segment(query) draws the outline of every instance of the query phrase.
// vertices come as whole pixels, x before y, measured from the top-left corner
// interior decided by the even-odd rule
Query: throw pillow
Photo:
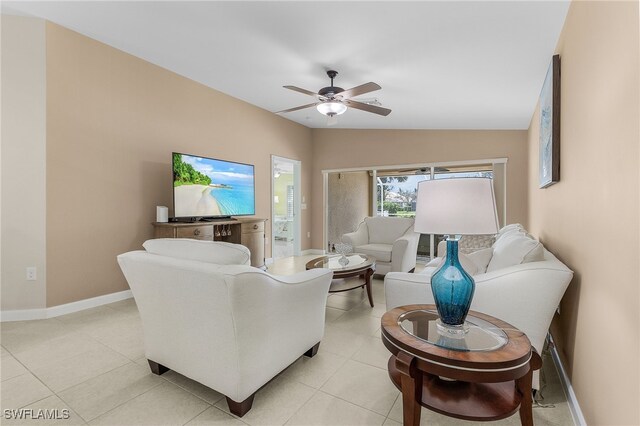
[[[469,254],[482,249],[487,248],[492,246],[495,240],[495,235],[463,235],[460,240],[459,245],[459,251],[466,254]]]
[[[544,259],[544,247],[542,243],[538,243],[540,244],[525,256],[522,263],[527,263],[532,262],[543,261]]]
[[[537,240],[528,237],[525,233],[521,232],[510,232],[497,239],[493,249],[493,255],[487,267],[486,273],[523,263],[525,257],[537,249],[540,244]]]
[[[517,223],[515,224],[511,224],[507,225],[500,229],[496,235],[496,241],[506,234],[513,232],[524,231],[524,227],[521,224]]]
[[[467,257],[475,263],[477,267],[477,273],[480,274],[485,273],[490,262],[493,256],[493,248],[489,247],[484,249],[478,250],[474,252],[467,255]]]

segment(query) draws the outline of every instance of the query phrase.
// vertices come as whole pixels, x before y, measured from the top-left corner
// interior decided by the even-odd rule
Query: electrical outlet
[[[307,232],[307,238],[311,238],[311,232]]]
[[[26,270],[26,280],[30,281],[34,281],[37,279],[36,268],[37,267],[27,267]]]

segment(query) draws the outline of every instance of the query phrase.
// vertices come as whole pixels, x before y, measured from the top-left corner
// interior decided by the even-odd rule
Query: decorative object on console
[[[162,223],[166,223],[169,221],[168,218],[168,207],[164,206],[157,206],[157,214],[156,221]]]
[[[418,185],[415,228],[416,232],[428,234],[447,234],[447,256],[441,267],[431,278],[431,286],[435,302],[440,318],[438,328],[443,334],[453,336],[466,333],[465,319],[469,310],[475,289],[475,281],[463,268],[458,257],[458,242],[461,235],[495,234],[498,230],[498,224],[492,180],[485,178],[456,178],[422,181]]]
[[[560,177],[560,59],[559,55],[554,55],[546,75],[540,96],[539,103],[539,115],[540,119],[539,138],[539,182],[540,188],[545,188],[559,181]]]

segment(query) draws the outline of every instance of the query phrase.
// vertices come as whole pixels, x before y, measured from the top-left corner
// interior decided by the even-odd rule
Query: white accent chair
[[[376,274],[384,275],[390,272],[409,272],[415,270],[417,250],[420,235],[413,230],[414,218],[380,217],[367,217],[360,223],[356,231],[342,235],[342,242],[351,245],[355,252],[366,254],[372,256],[376,259]]]
[[[479,252],[466,258],[459,254],[464,267],[465,262],[477,263],[479,258],[484,258],[480,265],[470,265],[478,270],[473,275],[476,286],[470,309],[490,315],[509,323],[525,333],[538,353],[542,353],[543,346],[553,317],[572,278],[573,272],[538,242],[523,232],[516,239],[530,245],[525,249],[520,251],[520,256],[513,257],[514,252],[518,252],[517,241],[512,244],[498,244],[500,233],[492,248],[488,249],[488,257]],[[430,281],[432,274],[437,270],[442,259],[435,259],[424,270],[417,274],[391,273],[385,277],[385,288],[386,304],[388,311],[399,306],[414,304],[434,304]],[[539,389],[539,374],[534,371],[533,388]],[[498,265],[498,269],[491,269],[491,263]],[[511,265],[504,261],[511,257]]]
[[[325,308],[332,272],[327,269],[316,269],[289,276],[274,276],[246,264],[249,260],[247,249],[240,245],[192,240],[158,239],[145,242],[146,251],[134,251],[118,255],[117,260],[131,288],[141,316],[144,336],[145,354],[153,373],[162,374],[171,369],[225,395],[231,412],[242,417],[251,407],[256,391],[303,354],[314,356],[324,333]]]

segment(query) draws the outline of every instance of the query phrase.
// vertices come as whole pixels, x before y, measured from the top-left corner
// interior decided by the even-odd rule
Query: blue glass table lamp
[[[458,242],[461,235],[474,235],[495,234],[498,230],[498,224],[492,178],[451,178],[421,181],[418,186],[415,227],[416,232],[427,234],[446,235],[447,247],[446,257],[441,267],[431,276],[431,288],[438,313],[440,317],[437,323],[438,329],[442,335],[452,337],[465,334],[468,329],[465,322],[473,297],[475,286],[474,279],[463,269],[458,257]]]

